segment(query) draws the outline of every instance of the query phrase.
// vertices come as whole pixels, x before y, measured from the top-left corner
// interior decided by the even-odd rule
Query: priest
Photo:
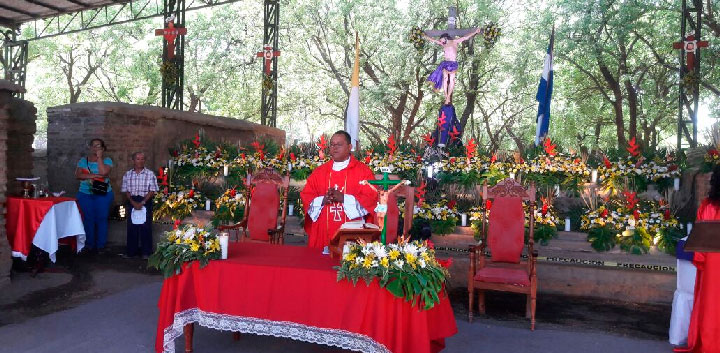
[[[311,173],[303,190],[300,194],[303,204],[306,208],[305,230],[309,237],[308,246],[319,248],[327,247],[330,240],[344,222],[357,220],[364,220],[371,223],[374,219],[373,210],[378,200],[377,192],[359,183],[364,180],[374,180],[374,175],[370,168],[351,156],[351,136],[346,132],[341,130],[332,135],[329,146],[332,160],[320,166]]]

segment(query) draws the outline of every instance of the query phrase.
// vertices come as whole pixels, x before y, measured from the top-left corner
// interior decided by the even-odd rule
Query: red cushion
[[[521,198],[511,198],[502,197],[494,199],[488,222],[488,245],[490,249],[493,262],[519,263],[524,243],[524,212]]]
[[[498,267],[484,267],[476,272],[474,279],[477,281],[494,283],[518,285],[523,286],[529,286],[530,284],[529,276],[527,270],[522,269]]]
[[[269,241],[268,230],[277,228],[277,222],[280,199],[276,184],[262,182],[256,184],[251,196],[250,205],[250,211],[248,217],[248,228],[250,239],[257,240]]]

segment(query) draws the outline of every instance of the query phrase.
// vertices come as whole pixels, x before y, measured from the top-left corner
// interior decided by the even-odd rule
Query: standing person
[[[330,153],[332,160],[315,169],[310,175],[304,188],[300,194],[303,204],[306,205],[305,230],[309,236],[308,247],[325,248],[325,254],[331,238],[344,222],[365,218],[370,222],[374,216],[373,210],[378,200],[378,194],[369,188],[360,184],[361,180],[375,180],[371,169],[351,156],[351,136],[346,132],[341,130],[335,133],[330,140]]]
[[[695,252],[693,262],[697,269],[694,297],[694,302],[690,319],[690,326],[688,332],[688,348],[675,349],[676,352],[720,353],[720,300],[720,253]],[[711,186],[708,197],[702,202],[698,210],[696,220],[703,221],[720,220],[720,166],[715,166],[710,182]]]
[[[138,255],[138,240],[140,241],[141,249],[141,254],[144,259],[148,258],[152,252],[152,200],[155,193],[159,190],[155,174],[144,166],[146,159],[143,152],[136,152],[132,154],[133,168],[124,174],[122,183],[121,192],[124,192],[128,202],[128,210],[130,210],[130,216],[127,220],[127,242],[126,257],[133,257]],[[144,213],[144,222],[140,222],[143,216],[135,214],[138,212]]]
[[[110,183],[109,174],[113,165],[111,158],[104,155],[107,149],[103,139],[95,138],[88,143],[88,154],[79,160],[75,173],[76,179],[81,180],[77,196],[78,203],[82,212],[86,238],[85,249],[90,252],[98,252],[104,255],[107,237],[109,211],[114,197]],[[93,181],[107,184],[107,191],[103,193],[99,188],[93,188]]]

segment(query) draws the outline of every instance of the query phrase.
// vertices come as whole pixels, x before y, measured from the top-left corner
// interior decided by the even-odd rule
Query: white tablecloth
[[[56,262],[56,254],[58,247],[58,239],[70,236],[76,236],[77,248],[78,253],[84,246],[86,237],[81,215],[75,201],[66,201],[53,205],[43,219],[33,239],[33,245],[47,252],[52,262]]]

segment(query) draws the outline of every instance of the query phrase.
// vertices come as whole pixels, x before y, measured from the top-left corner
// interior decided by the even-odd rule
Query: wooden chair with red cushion
[[[250,185],[246,194],[246,205],[243,219],[238,223],[231,225],[222,225],[217,227],[219,231],[236,231],[236,240],[243,241],[264,242],[284,244],[284,229],[287,213],[287,206],[289,182],[289,175],[282,176],[272,169],[264,169],[248,177]]]
[[[536,189],[533,183],[528,190],[513,179],[508,178],[489,189],[486,183],[483,188],[483,201],[491,200],[491,209],[483,215],[482,240],[480,245],[470,247],[470,268],[468,274],[469,312],[468,320],[472,323],[474,296],[478,292],[478,309],[481,314],[485,312],[484,291],[488,290],[513,292],[527,294],[526,317],[531,319],[531,330],[534,330],[537,286],[536,265],[537,250],[533,250],[534,217],[529,217],[529,240],[527,246],[528,260],[522,261],[525,230],[525,216],[523,208],[523,201],[529,201],[529,214],[534,215]],[[485,260],[485,250],[487,246],[492,254],[490,260]]]
[[[404,198],[405,202],[404,209],[404,214],[410,216],[403,219],[403,229],[402,236],[409,239],[409,232],[412,225],[412,219],[414,208],[414,194],[415,190],[413,186],[403,185],[397,189],[388,196],[387,222],[385,223],[386,233],[386,239],[387,243],[393,243],[397,242],[398,235],[398,222],[400,215],[400,210],[398,206],[398,198]],[[399,180],[399,177],[391,174],[390,179]],[[376,179],[382,179],[383,175],[376,175]]]

